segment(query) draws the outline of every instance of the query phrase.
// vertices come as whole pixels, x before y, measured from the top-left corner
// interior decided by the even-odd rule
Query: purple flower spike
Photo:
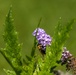
[[[67,63],[68,58],[72,56],[72,54],[70,54],[70,53],[66,48],[65,46],[63,49],[61,60],[61,61],[63,65],[66,61]]]
[[[42,50],[45,50],[47,45],[51,45],[52,37],[51,39],[50,35],[47,35],[45,31],[43,31],[45,30],[41,28],[37,28],[33,33],[33,36],[35,36],[38,42],[38,45],[42,45]]]

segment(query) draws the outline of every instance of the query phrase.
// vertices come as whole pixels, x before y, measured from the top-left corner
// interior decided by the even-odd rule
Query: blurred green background
[[[30,54],[31,49],[33,45],[33,39],[34,39],[32,35],[32,33],[36,27],[38,23],[40,18],[42,17],[42,21],[41,22],[40,27],[45,29],[47,33],[51,35],[52,36],[53,36],[54,30],[56,25],[57,25],[59,17],[62,17],[62,23],[63,25],[67,23],[70,20],[74,18],[76,18],[76,0],[0,0],[0,48],[4,47],[4,42],[2,36],[4,28],[3,24],[4,24],[5,19],[6,15],[7,14],[11,4],[12,4],[13,8],[12,7],[13,11],[14,25],[19,34],[19,39],[20,43],[23,43],[22,50],[22,55],[24,58],[25,54]],[[75,26],[76,22],[73,27],[73,29],[70,34],[70,38],[67,41],[65,45],[70,51],[72,53],[76,56],[76,34],[75,36],[76,28],[76,24]],[[0,75],[5,75],[4,70],[3,72],[3,68],[7,69],[11,69],[10,65],[7,62],[1,54],[0,55]]]

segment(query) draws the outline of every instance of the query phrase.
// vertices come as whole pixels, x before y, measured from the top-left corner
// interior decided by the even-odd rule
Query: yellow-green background
[[[40,27],[44,28],[48,34],[50,34],[52,37],[54,32],[55,26],[55,24],[56,26],[59,18],[60,17],[62,17],[62,24],[67,24],[65,23],[73,18],[76,18],[76,0],[0,0],[0,48],[4,47],[4,44],[2,36],[4,28],[3,24],[4,24],[5,19],[6,15],[7,14],[11,4],[12,4],[13,8],[12,7],[13,11],[14,25],[19,34],[19,39],[20,43],[23,43],[22,50],[22,56],[24,57],[25,54],[30,54],[31,49],[33,45],[33,38],[32,33],[33,31],[36,27],[38,23],[40,18],[42,17],[41,25]],[[73,29],[70,34],[70,38],[67,41],[66,45],[67,47],[70,51],[72,53],[76,56],[75,53],[76,55],[76,24],[75,26],[76,22],[73,27]],[[3,72],[3,68],[7,69],[11,69],[11,68],[7,62],[1,54],[0,55],[0,75],[5,75],[4,70]]]

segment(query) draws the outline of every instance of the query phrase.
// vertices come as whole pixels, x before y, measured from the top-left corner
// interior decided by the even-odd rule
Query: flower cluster
[[[43,49],[45,52],[46,49],[47,44],[48,45],[52,45],[51,44],[52,39],[49,34],[48,36],[45,31],[43,31],[45,30],[41,28],[37,28],[33,33],[33,36],[35,36],[38,42],[38,45],[42,45],[41,49],[42,47],[42,51]]]
[[[69,58],[73,55],[71,54],[70,53],[66,48],[65,46],[63,49],[61,60],[62,64],[66,63],[68,59]]]

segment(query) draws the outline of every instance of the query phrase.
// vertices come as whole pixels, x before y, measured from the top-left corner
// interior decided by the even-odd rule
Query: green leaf
[[[51,48],[51,52],[55,55],[57,60],[59,60],[61,57],[62,50],[65,43],[69,36],[69,33],[72,28],[73,22],[74,24],[74,20],[73,18],[70,22],[65,25],[61,25],[60,21],[58,25],[55,30],[55,31],[52,42]]]
[[[32,58],[35,54],[36,47],[37,45],[36,36],[34,39],[34,44],[32,48],[31,54]],[[37,28],[39,28],[42,18],[41,17],[37,26]]]
[[[15,71],[15,72],[19,74],[21,71],[22,62],[21,61],[21,44],[19,44],[18,37],[18,35],[13,25],[12,12],[12,7],[10,7],[10,9],[7,16],[6,15],[5,26],[4,24],[5,27],[3,36],[4,40],[4,41],[6,44],[5,43],[5,48],[1,49],[0,51],[5,58],[11,66]]]

